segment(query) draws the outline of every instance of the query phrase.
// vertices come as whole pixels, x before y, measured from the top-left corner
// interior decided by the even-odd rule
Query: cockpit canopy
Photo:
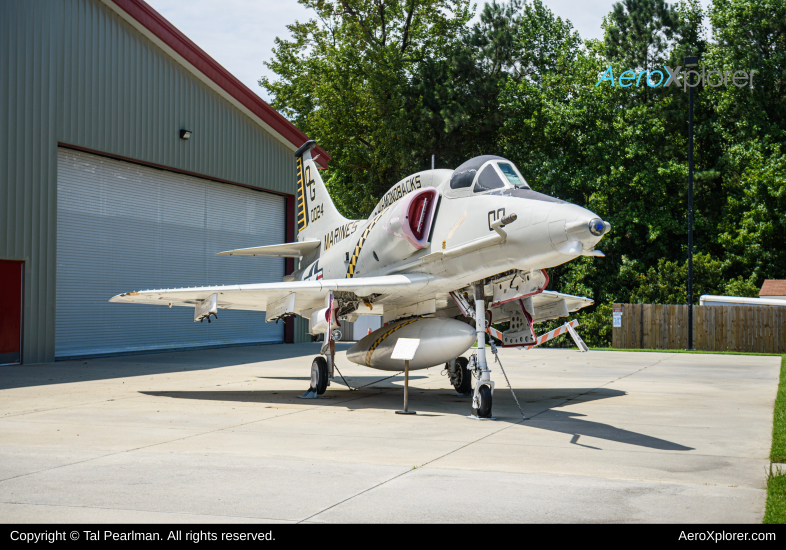
[[[501,157],[492,155],[483,155],[471,159],[459,166],[454,172],[450,181],[450,189],[455,190],[467,188],[472,188],[472,193],[481,193],[497,189],[508,188],[517,188],[530,189],[524,178],[513,163]]]

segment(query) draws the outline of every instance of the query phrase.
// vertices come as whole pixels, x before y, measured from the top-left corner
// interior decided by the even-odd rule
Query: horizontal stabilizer
[[[250,256],[273,257],[282,257],[299,258],[307,255],[320,246],[321,241],[317,240],[308,240],[306,241],[248,248],[226,251],[215,254],[218,256]]]

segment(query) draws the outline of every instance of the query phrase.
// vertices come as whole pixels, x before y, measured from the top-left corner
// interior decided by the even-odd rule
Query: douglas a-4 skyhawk
[[[316,143],[310,140],[296,151],[298,242],[227,251],[218,255],[300,258],[300,268],[282,282],[129,292],[114,297],[109,301],[195,307],[195,322],[214,316],[219,308],[264,311],[268,322],[294,315],[310,320],[310,334],[325,334],[321,354],[312,361],[310,396],[322,395],[334,374],[334,329],[365,315],[382,316],[384,325],[355,344],[346,353],[351,362],[382,370],[403,370],[403,361],[390,358],[395,344],[400,338],[416,338],[421,341],[408,368],[419,369],[446,364],[451,383],[460,394],[472,394],[473,416],[490,418],[494,386],[486,358],[485,337],[487,333],[504,345],[530,349],[556,334],[568,331],[582,350],[587,348],[575,332],[576,320],[537,338],[533,324],[562,317],[594,303],[589,299],[545,290],[548,283],[546,269],[582,256],[604,256],[594,248],[611,226],[589,210],[531,190],[515,165],[502,157],[486,155],[470,159],[455,170],[439,169],[415,173],[394,185],[366,220],[347,220],[337,212],[310,154]],[[509,329],[500,333],[489,324],[509,321]],[[478,342],[469,359],[460,357]]]

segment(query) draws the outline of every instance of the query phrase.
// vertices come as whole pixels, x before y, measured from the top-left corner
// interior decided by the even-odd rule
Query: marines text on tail
[[[485,338],[487,333],[505,346],[529,348],[542,343],[555,334],[568,331],[583,351],[587,348],[575,332],[576,320],[538,338],[533,324],[562,317],[594,303],[589,299],[545,290],[548,284],[546,269],[582,256],[604,256],[594,248],[611,226],[586,209],[531,190],[513,162],[491,155],[472,158],[454,170],[441,169],[418,172],[398,182],[384,195],[368,220],[348,220],[337,212],[310,154],[316,143],[310,140],[295,153],[297,165],[297,242],[221,252],[225,256],[271,256],[300,258],[300,268],[277,283],[138,291],[117,295],[109,301],[195,307],[195,321],[209,320],[220,309],[264,310],[267,322],[298,314],[310,321],[310,333],[326,335],[321,354],[312,363],[310,396],[322,395],[334,374],[334,329],[363,315],[382,316],[384,325],[355,344],[346,353],[350,361],[380,370],[402,370],[403,362],[389,357],[399,338],[420,338],[420,344],[409,367],[416,370],[446,363],[451,382],[459,393],[473,392],[473,415],[490,418],[494,386],[486,358]],[[501,333],[489,325],[509,321],[509,328]],[[469,359],[461,357],[477,341],[478,346]]]

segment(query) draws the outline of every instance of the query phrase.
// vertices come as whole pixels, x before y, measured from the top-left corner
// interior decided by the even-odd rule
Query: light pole
[[[694,77],[695,71],[688,71],[689,75],[689,135],[688,158],[689,169],[688,180],[688,278],[687,286],[688,300],[688,350],[694,350],[693,331],[693,129]],[[698,56],[686,56],[684,59],[684,66],[686,69],[698,66]]]

